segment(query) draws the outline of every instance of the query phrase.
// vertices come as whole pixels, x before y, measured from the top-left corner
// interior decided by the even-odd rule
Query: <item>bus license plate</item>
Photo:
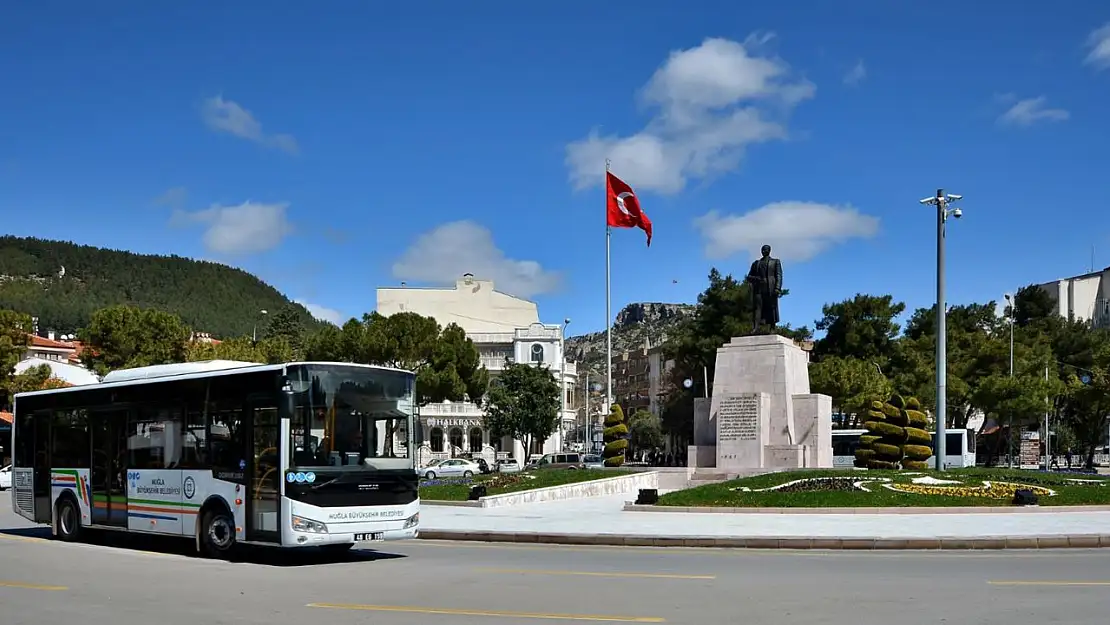
[[[354,540],[357,542],[366,542],[383,541],[383,533],[360,533],[354,535]]]

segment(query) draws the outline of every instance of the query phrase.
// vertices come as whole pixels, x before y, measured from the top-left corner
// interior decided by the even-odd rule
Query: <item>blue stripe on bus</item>
[[[177,517],[173,517],[169,516],[145,513],[129,512],[127,516],[134,518],[161,520],[176,521],[180,519]]]
[[[64,482],[62,483],[51,483],[51,487],[70,488],[75,488],[75,484],[72,482]]]

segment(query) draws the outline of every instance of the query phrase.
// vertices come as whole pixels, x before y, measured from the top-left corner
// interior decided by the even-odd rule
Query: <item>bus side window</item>
[[[202,405],[189,405],[184,414],[184,421],[181,438],[181,461],[180,466],[184,468],[199,469],[207,468],[207,441],[205,416]]]

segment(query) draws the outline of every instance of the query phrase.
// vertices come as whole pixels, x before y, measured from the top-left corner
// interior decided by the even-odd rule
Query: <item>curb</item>
[[[836,507],[832,508],[734,507],[699,507],[640,505],[627,502],[621,510],[628,512],[683,513],[708,514],[832,514],[845,515],[868,514],[896,515],[915,514],[988,514],[1011,513],[1024,514],[1045,513],[1110,512],[1110,506],[1103,505],[1069,506],[1018,506],[996,507]]]
[[[1019,549],[1110,548],[1110,534],[1032,536],[947,537],[931,538],[878,538],[740,537],[678,537],[494,532],[441,530],[422,530],[418,534],[418,539],[451,541],[569,545],[654,547],[687,547],[749,549],[834,550],[876,551],[881,550],[1008,550]]]

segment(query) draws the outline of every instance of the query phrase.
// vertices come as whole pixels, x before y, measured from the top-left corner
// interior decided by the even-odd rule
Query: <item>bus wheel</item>
[[[66,497],[58,503],[56,515],[57,537],[66,542],[73,542],[79,539],[81,531],[80,516],[76,506],[70,498]]]
[[[227,513],[221,510],[210,510],[205,513],[202,522],[201,537],[201,550],[205,556],[215,558],[225,558],[229,555],[235,544],[235,528],[233,518]]]

